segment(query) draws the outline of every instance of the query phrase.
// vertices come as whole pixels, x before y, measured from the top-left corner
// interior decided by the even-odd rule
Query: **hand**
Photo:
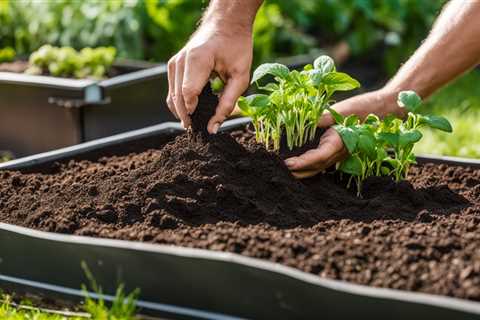
[[[318,148],[310,150],[299,156],[290,158],[285,160],[287,167],[291,170],[293,175],[298,178],[305,178],[313,176],[340,161],[347,156],[347,152],[339,135],[333,128],[329,128],[321,137]],[[353,97],[336,104],[332,108],[341,114],[346,115],[355,114],[364,119],[368,114],[373,113],[381,117],[391,114],[396,114],[399,116],[404,116],[402,109],[397,106],[396,101],[396,93],[382,89]],[[327,112],[321,118],[319,124],[319,128],[327,128],[335,123],[333,117]]]
[[[195,111],[198,103],[198,97],[204,87],[207,83],[212,72],[216,72],[226,85],[220,97],[215,115],[210,120],[207,128],[210,133],[216,133],[221,124],[231,113],[239,96],[247,89],[249,82],[249,74],[252,62],[252,35],[250,29],[241,30],[238,28],[230,30],[221,30],[229,27],[219,27],[213,22],[205,22],[182,50],[168,61],[168,73],[169,91],[167,99],[167,104],[170,110],[182,123],[185,128],[189,127],[191,123],[190,115]]]

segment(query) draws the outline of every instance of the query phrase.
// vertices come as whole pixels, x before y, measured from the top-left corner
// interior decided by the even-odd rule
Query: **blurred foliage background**
[[[319,49],[333,47],[341,43],[348,48],[348,58],[341,67],[359,79],[367,90],[384,83],[412,53],[426,36],[435,18],[446,1],[389,0],[266,0],[258,14],[254,27],[254,48],[255,64],[293,55],[315,54]],[[115,46],[120,57],[164,62],[185,44],[208,4],[208,0],[0,0],[0,49],[9,46],[13,47],[19,55],[27,55],[47,43],[59,46],[71,46],[78,49],[88,46]],[[456,132],[451,136],[428,132],[417,151],[463,156],[480,157],[480,130],[478,125],[480,118],[480,91],[478,87],[480,77],[478,70],[471,72],[432,97],[427,104],[427,108],[452,118]]]

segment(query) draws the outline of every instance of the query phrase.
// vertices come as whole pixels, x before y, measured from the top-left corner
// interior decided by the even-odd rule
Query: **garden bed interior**
[[[0,170],[0,222],[51,232],[138,241],[230,252],[275,262],[323,277],[342,280],[364,285],[422,292],[480,301],[480,175],[480,169],[429,163],[413,167],[407,181],[396,184],[387,179],[371,179],[364,184],[363,199],[357,198],[354,190],[347,190],[336,172],[328,172],[304,181],[295,181],[279,157],[255,143],[251,132],[247,128],[207,137],[199,133],[186,132],[173,139],[172,135],[151,136],[94,152],[77,155],[75,160],[27,168],[20,171]]]

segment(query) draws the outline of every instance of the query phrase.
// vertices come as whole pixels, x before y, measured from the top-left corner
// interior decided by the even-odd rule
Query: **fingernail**
[[[291,167],[295,165],[296,161],[293,159],[288,159],[286,160],[285,161],[285,165],[286,163],[287,167]]]
[[[186,129],[187,129],[187,128],[183,120],[181,120],[181,126]]]
[[[213,134],[217,134],[218,131],[220,127],[220,124],[219,123],[215,123],[213,126]]]

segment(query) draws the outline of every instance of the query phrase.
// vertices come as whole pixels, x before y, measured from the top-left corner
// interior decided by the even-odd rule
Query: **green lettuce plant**
[[[295,70],[291,71],[284,65],[277,63],[268,63],[260,65],[254,72],[251,83],[256,83],[260,90],[267,94],[256,94],[239,98],[238,105],[243,115],[251,117],[255,129],[257,142],[265,144],[266,148],[276,150],[280,149],[280,140],[284,132],[289,150],[299,147],[315,137],[318,122],[320,117],[332,101],[331,97],[337,91],[347,91],[360,87],[360,83],[345,73],[337,72],[333,60],[329,57],[324,55],[317,58],[312,65],[308,64],[300,71]],[[268,75],[273,77],[273,81],[263,86],[257,82]]]
[[[114,61],[116,54],[116,49],[112,47],[84,48],[78,51],[70,47],[56,47],[49,45],[44,45],[36,51],[31,54],[29,60],[30,66],[26,72],[30,74],[41,74],[46,70],[53,76],[81,78],[90,78],[99,79],[104,78]]]
[[[397,182],[406,179],[409,169],[417,161],[413,152],[414,145],[423,137],[419,129],[423,127],[428,127],[452,133],[452,127],[447,119],[439,116],[418,114],[418,111],[422,104],[421,98],[413,91],[404,91],[399,93],[397,102],[399,106],[407,110],[407,117],[403,120],[390,115],[381,120],[376,115],[370,114],[362,122],[357,115],[342,116],[332,109],[329,109],[337,123],[334,127],[340,135],[350,155],[337,166],[339,170],[350,175],[349,186],[354,179],[356,183],[358,195],[361,195],[361,184],[367,178],[373,176],[392,176]]]

